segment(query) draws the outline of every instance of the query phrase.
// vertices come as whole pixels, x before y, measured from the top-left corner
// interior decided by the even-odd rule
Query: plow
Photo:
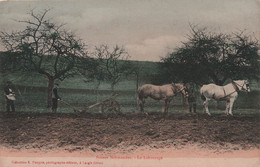
[[[93,108],[98,107],[98,109],[99,113],[103,113],[109,111],[116,111],[114,112],[119,113],[120,111],[120,106],[117,100],[115,99],[118,95],[119,94],[115,94],[108,98],[102,100],[85,108],[81,109],[77,109],[77,108],[71,105],[63,100],[58,100],[62,103],[66,105],[71,108],[74,112],[81,113],[83,113]]]

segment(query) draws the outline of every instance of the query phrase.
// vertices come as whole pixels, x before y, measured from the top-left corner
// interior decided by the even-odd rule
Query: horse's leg
[[[162,106],[162,113],[165,113],[166,107],[166,100],[164,100]]]
[[[143,112],[144,108],[144,98],[140,98],[139,96],[138,100],[139,110],[141,112]]]
[[[235,98],[231,98],[230,101],[229,114],[229,115],[233,115],[232,112],[233,105],[235,100]]]
[[[143,98],[141,101],[141,110],[143,113],[144,109],[145,99]]]
[[[204,109],[205,107],[205,111],[208,115],[212,115],[209,113],[208,104],[210,100],[211,99],[206,98],[206,99],[203,103]]]
[[[170,100],[165,100],[165,112],[168,113],[169,104]]]
[[[169,103],[169,99],[165,99],[163,100],[162,101],[163,105],[162,106],[162,113],[166,113],[168,111]]]
[[[167,109],[166,110],[168,114],[168,111],[171,99],[170,98],[167,102]]]
[[[206,106],[205,108],[206,101],[207,100],[203,101],[203,105],[202,103],[203,107],[203,111],[206,112]]]
[[[226,103],[226,112],[225,110],[227,116],[229,114],[230,104],[230,100],[227,100]]]

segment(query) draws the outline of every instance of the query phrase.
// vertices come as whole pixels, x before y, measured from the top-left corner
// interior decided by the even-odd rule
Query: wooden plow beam
[[[117,94],[114,95],[108,98],[96,103],[91,105],[84,109],[78,111],[82,112],[86,112],[86,111],[95,107],[99,107],[99,112],[102,113],[103,113],[110,110],[115,110],[117,113],[120,112],[120,107],[119,103],[115,100],[115,97],[119,95]]]

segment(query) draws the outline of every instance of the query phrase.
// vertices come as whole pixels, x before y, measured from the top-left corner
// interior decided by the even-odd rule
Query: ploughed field
[[[158,113],[145,114],[141,113],[117,114],[92,114],[86,113],[82,114],[34,113],[17,113],[9,114],[1,112],[0,117],[0,146],[15,149],[27,149],[52,150],[60,149],[72,152],[82,150],[89,150],[95,152],[103,151],[110,148],[116,148],[123,149],[123,147],[131,147],[132,150],[141,146],[147,146],[155,149],[159,148],[172,147],[177,149],[181,149],[187,145],[194,145],[213,150],[223,149],[226,150],[238,150],[259,149],[260,139],[260,128],[259,115],[234,115],[233,117],[218,114],[210,117],[204,114],[193,115],[189,114],[169,114],[165,115]]]

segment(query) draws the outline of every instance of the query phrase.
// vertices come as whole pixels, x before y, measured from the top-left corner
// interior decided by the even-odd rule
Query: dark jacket
[[[58,94],[58,88],[56,87],[55,86],[52,90],[52,98],[55,99],[60,99],[59,95]]]

